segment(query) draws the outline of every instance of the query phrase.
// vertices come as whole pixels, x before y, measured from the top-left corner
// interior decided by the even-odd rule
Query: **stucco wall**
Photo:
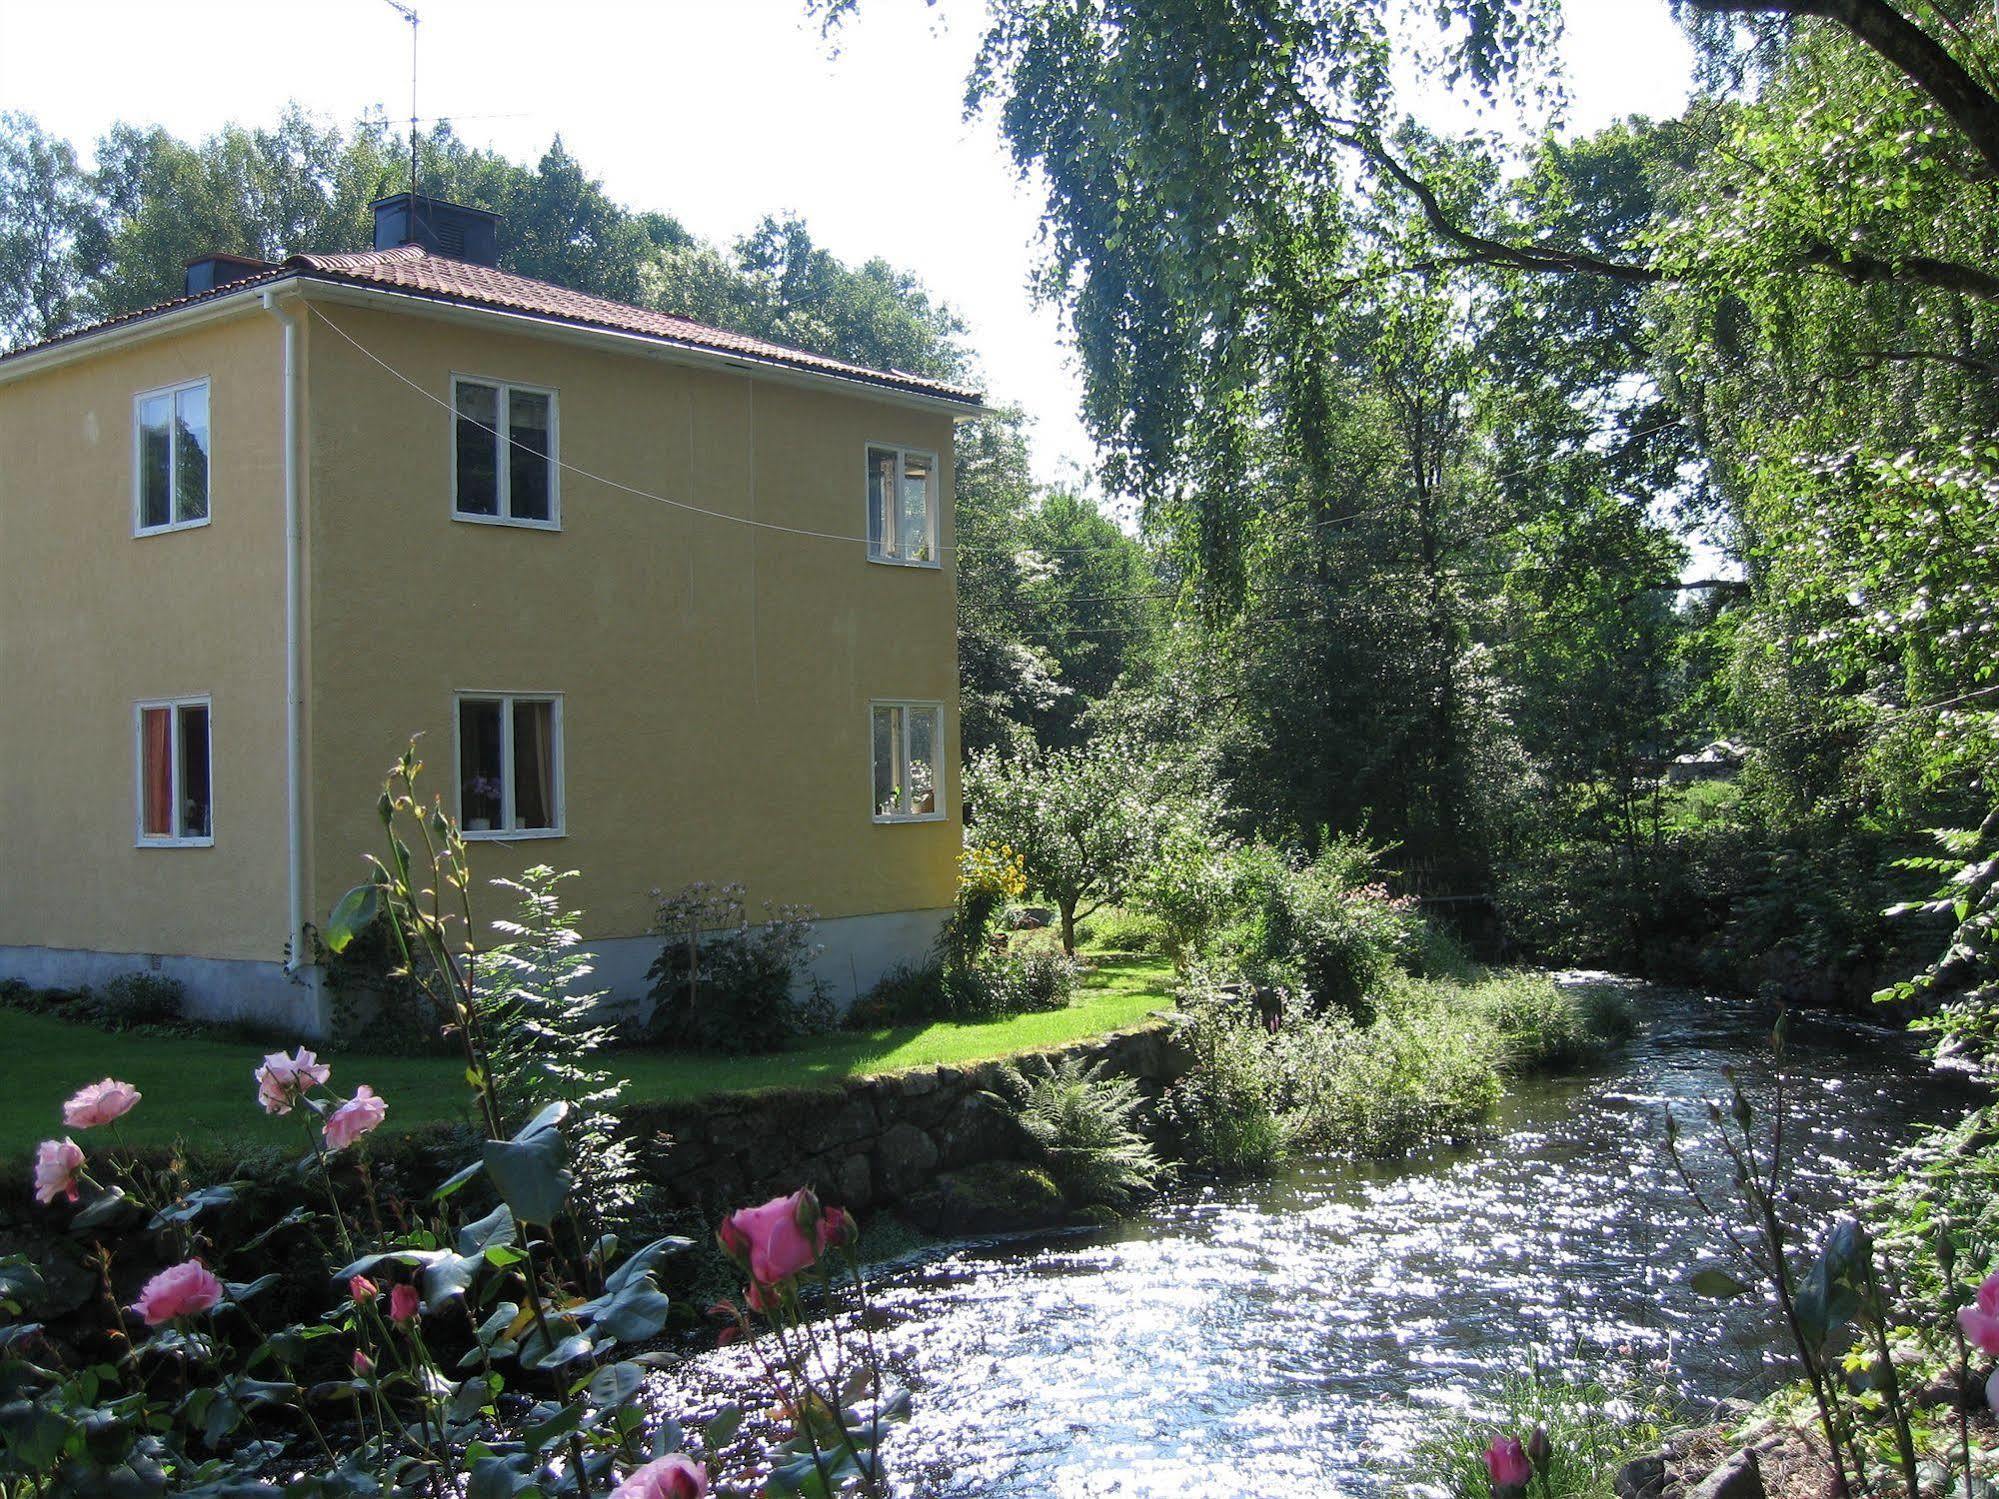
[[[683,512],[566,471],[561,478],[560,532],[464,523],[451,518],[449,389],[454,371],[557,389],[561,460],[621,484],[730,515],[856,538],[865,532],[864,446],[871,440],[931,448],[943,457],[945,542],[949,543],[949,416],[428,319],[335,305],[324,310],[352,338],[438,399],[426,399],[318,321],[308,318],[312,911],[322,917],[380,841],[374,808],[381,773],[413,732],[422,732],[430,786],[454,806],[453,691],[563,693],[566,837],[475,845],[475,873],[483,879],[541,862],[582,872],[570,888],[590,938],[643,934],[652,919],[651,888],[741,880],[754,901],[810,902],[826,917],[938,909],[951,903],[958,836],[956,665],[952,573],[869,563],[862,543],[782,535]],[[945,703],[946,820],[881,826],[870,820],[869,701],[880,696]]]
[[[280,333],[272,319],[255,313],[22,378],[0,388],[0,737],[0,810],[7,852],[0,864],[0,947],[274,961],[282,956],[286,916],[284,820]],[[136,847],[135,704],[142,699],[202,694],[212,697],[214,847]],[[211,383],[211,523],[200,528],[133,537],[133,398],[138,392],[206,375]]]

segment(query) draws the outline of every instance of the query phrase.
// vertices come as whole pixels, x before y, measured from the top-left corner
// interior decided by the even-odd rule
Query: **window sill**
[[[941,560],[928,560],[908,559],[876,554],[871,552],[867,558],[868,562],[890,567],[936,570],[941,570],[943,565]]]
[[[566,836],[566,830],[561,828],[549,829],[507,830],[494,829],[474,830],[461,828],[461,834],[466,842],[511,842],[559,839]]]
[[[936,812],[904,815],[887,815],[875,814],[872,819],[876,825],[898,825],[942,822],[946,820],[945,813],[941,810]]]
[[[559,518],[544,520],[473,514],[453,510],[451,518],[455,521],[475,525],[509,527],[519,529],[559,532],[562,528]]]
[[[197,838],[141,838],[135,841],[134,847],[140,849],[168,849],[209,848],[214,846],[216,840],[212,836]]]
[[[198,519],[173,522],[161,525],[135,527],[133,534],[135,539],[203,528],[211,524],[211,517],[204,516]]]

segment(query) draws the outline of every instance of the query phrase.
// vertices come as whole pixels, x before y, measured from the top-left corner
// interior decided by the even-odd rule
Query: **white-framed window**
[[[942,705],[919,702],[876,702],[871,705],[872,809],[875,822],[890,822],[940,819],[944,816],[942,773]]]
[[[137,842],[142,847],[197,847],[213,845],[213,810],[211,708],[206,696],[141,702],[136,706],[137,764]]]
[[[453,515],[462,520],[555,529],[559,527],[559,474],[557,398],[554,390],[486,378],[454,375],[452,438]]]
[[[462,692],[456,696],[455,713],[460,827],[467,839],[561,836],[564,826],[563,786],[562,701],[561,695]]]
[[[210,387],[206,377],[138,394],[134,399],[134,535],[149,535],[207,524],[210,512]]]
[[[938,459],[934,453],[892,445],[870,444],[867,448],[867,510],[869,559],[908,565],[938,566]]]

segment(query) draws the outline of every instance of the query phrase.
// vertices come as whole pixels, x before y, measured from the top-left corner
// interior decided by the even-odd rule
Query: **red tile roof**
[[[5,360],[253,286],[294,276],[383,289],[413,296],[631,334],[672,345],[743,358],[875,386],[912,392],[976,406],[982,400],[977,390],[906,372],[875,370],[659,312],[639,308],[493,268],[433,254],[418,246],[407,245],[391,249],[356,253],[294,255],[280,266],[205,293],[177,298],[1,355]]]

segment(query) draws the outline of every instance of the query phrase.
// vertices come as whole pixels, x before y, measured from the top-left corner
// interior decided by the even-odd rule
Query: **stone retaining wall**
[[[991,1163],[1027,1160],[1031,1149],[1012,1113],[997,1097],[1009,1068],[1076,1055],[1103,1064],[1106,1071],[1133,1077],[1152,1098],[1185,1072],[1189,1061],[1164,1022],[1012,1061],[934,1067],[856,1080],[823,1089],[782,1091],[628,1109],[624,1118],[642,1134],[665,1133],[673,1142],[648,1173],[670,1205],[716,1211],[809,1185],[827,1201],[862,1210],[906,1204],[950,1173]]]

